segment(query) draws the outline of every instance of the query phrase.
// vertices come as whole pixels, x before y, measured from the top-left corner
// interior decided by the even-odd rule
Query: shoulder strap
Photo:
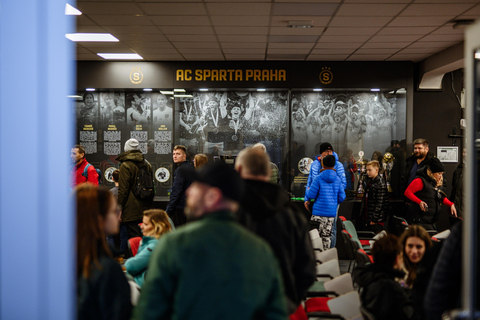
[[[91,165],[89,162],[85,167],[83,172],[82,175],[83,176],[88,180],[88,169]]]

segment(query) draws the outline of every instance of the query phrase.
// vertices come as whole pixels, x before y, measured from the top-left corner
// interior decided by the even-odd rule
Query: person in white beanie
[[[144,159],[144,155],[138,150],[139,146],[139,142],[135,139],[130,139],[126,141],[124,148],[125,152],[118,156],[116,160],[121,162],[120,168],[118,194],[118,202],[122,209],[120,235],[121,243],[127,244],[128,239],[142,235],[139,225],[142,221],[144,211],[153,208],[153,200],[140,199],[134,195],[133,190],[138,171],[141,166],[146,166],[148,172],[151,176],[153,182],[153,169],[149,162]]]

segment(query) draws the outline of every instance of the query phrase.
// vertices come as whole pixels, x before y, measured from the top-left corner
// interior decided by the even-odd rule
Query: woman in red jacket
[[[408,212],[408,217],[411,224],[417,224],[421,225],[427,230],[437,230],[436,224],[438,220],[441,207],[442,204],[450,207],[450,211],[453,216],[457,216],[455,205],[447,198],[446,194],[442,191],[444,166],[438,158],[432,158],[422,168],[417,171],[416,177],[407,188],[404,195],[412,202],[409,207]]]

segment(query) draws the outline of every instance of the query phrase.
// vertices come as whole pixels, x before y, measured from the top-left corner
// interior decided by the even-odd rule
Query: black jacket
[[[408,207],[408,216],[410,221],[415,224],[421,224],[427,229],[436,229],[436,224],[438,220],[441,208],[445,194],[441,190],[441,188],[436,188],[437,182],[427,174],[427,167],[423,167],[418,170],[416,178],[421,178],[424,186],[423,189],[414,194],[421,200],[427,203],[428,207],[428,211],[426,212],[422,211],[420,207],[417,203],[411,203]]]
[[[315,260],[310,238],[308,233],[309,229],[306,219],[290,205],[288,195],[280,186],[265,182],[250,180],[246,180],[246,192],[240,204],[238,215],[239,222],[247,228],[266,240],[270,245],[280,264],[285,290],[288,300],[289,311],[292,313],[296,308],[315,279]]]
[[[410,172],[414,164],[417,160],[418,159],[414,156],[416,155],[412,155],[406,159],[405,168],[402,177],[402,184],[401,182],[402,188],[402,194],[403,194],[411,181],[409,181],[409,178]],[[417,170],[419,170],[433,157],[432,153],[428,152],[425,158],[418,166]]]
[[[100,250],[100,258],[99,256],[100,269],[92,262],[92,270],[89,278],[87,279],[82,276],[78,279],[77,288],[77,320],[91,319],[116,320],[125,320],[130,319],[132,309],[130,293],[130,287],[124,274],[119,264]]]
[[[414,310],[407,293],[405,289],[401,287],[399,283],[395,281],[395,278],[402,278],[404,273],[391,267],[389,268],[376,264],[370,264],[363,267],[358,267],[355,271],[355,278],[360,287],[359,291],[362,305],[368,311],[375,316],[375,319],[402,320],[414,319]]]
[[[363,183],[364,185],[365,195],[362,200],[362,218],[368,223],[372,221],[376,223],[379,222],[384,222],[386,219],[386,215],[388,208],[388,191],[386,186],[381,176],[377,175],[378,176],[373,179],[366,178]]]
[[[176,169],[174,173],[173,181],[172,190],[170,194],[170,200],[166,210],[170,217],[174,213],[176,209],[184,209],[186,202],[185,196],[185,192],[192,182],[192,176],[185,176],[180,169],[181,167],[192,166],[188,161],[184,161]]]
[[[464,164],[460,163],[457,167],[455,171],[454,170],[452,185],[452,190],[450,198],[452,202],[454,202],[457,212],[458,217],[464,218],[463,217],[463,178]]]

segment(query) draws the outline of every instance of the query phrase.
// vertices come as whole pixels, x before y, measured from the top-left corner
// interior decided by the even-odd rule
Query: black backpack
[[[102,178],[102,173],[100,169],[95,168],[96,171],[98,175],[98,183],[100,187],[103,183]],[[82,175],[83,176],[87,179],[85,180],[88,181],[88,169],[91,165],[92,166],[89,162],[85,167],[83,172]]]
[[[148,169],[147,161],[145,159],[138,167],[139,169],[136,176],[134,185],[132,191],[137,198],[141,200],[153,200],[155,194],[153,177],[152,176]]]

